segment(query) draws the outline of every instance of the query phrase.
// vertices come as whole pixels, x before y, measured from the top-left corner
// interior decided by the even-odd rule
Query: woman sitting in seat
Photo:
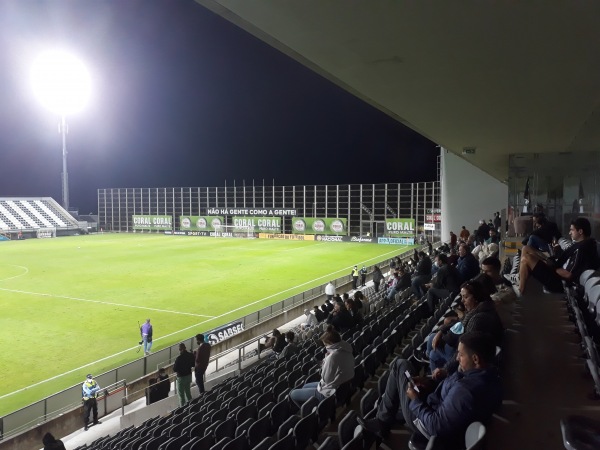
[[[321,375],[321,380],[318,382],[307,383],[301,389],[295,389],[290,392],[290,397],[299,408],[308,399],[314,397],[320,400],[335,394],[336,389],[344,383],[353,379],[354,375],[354,359],[352,347],[348,342],[342,340],[340,334],[334,330],[333,326],[329,325],[326,331],[320,338],[325,346],[327,352],[322,364]]]

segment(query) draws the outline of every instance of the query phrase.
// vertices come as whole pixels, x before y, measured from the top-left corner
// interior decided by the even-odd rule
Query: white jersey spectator
[[[315,315],[313,315],[309,309],[304,309],[304,313],[306,317],[306,321],[301,324],[302,328],[310,328],[317,325],[318,321]]]
[[[336,291],[335,288],[335,287],[331,281],[326,285],[325,290],[325,294],[327,295],[327,299],[331,301],[334,296]]]

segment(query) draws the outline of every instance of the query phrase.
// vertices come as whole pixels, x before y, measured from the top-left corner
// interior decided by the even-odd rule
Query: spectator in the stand
[[[488,237],[485,241],[486,244],[498,244],[499,242],[499,238],[498,234],[494,228],[490,228]]]
[[[375,292],[379,292],[379,287],[380,283],[384,280],[384,277],[380,268],[376,265],[377,266],[374,266],[373,276],[372,278],[374,286]]]
[[[497,211],[494,215],[493,225],[495,230],[497,231],[500,229],[501,225],[501,219],[499,211],[498,213]]]
[[[495,305],[485,287],[482,279],[467,281],[461,287],[460,293],[465,310],[465,315],[459,322],[446,324],[440,327],[439,331],[432,338],[428,339],[428,348],[431,372],[438,368],[442,368],[453,356],[456,351],[460,335],[464,333],[475,332],[489,333],[492,337],[495,345],[500,345],[503,333],[503,328],[501,320],[496,312]]]
[[[44,449],[42,450],[65,450],[65,448],[64,443],[60,440],[56,440],[52,434],[48,432],[43,437],[42,443],[44,444]]]
[[[205,338],[203,334],[196,334],[196,342],[199,346],[194,353],[195,357],[195,364],[194,368],[196,383],[198,387],[200,393],[205,392],[204,385],[204,375],[208,366],[210,355],[211,349],[211,345],[207,342],[205,342]]]
[[[459,235],[461,240],[466,242],[470,235],[470,233],[466,228],[464,225],[461,228],[460,234]]]
[[[452,248],[456,247],[457,243],[457,235],[451,231],[450,232],[450,247]]]
[[[386,297],[387,302],[392,302],[397,294],[401,292],[410,287],[412,282],[410,274],[401,266],[394,275],[394,279],[391,286],[388,290]]]
[[[499,375],[494,365],[495,355],[495,344],[487,335],[478,333],[469,333],[461,336],[457,352],[458,370],[448,375],[440,384],[436,386],[419,377],[413,379],[419,390],[419,394],[409,382],[404,372],[416,373],[410,363],[403,359],[398,359],[390,366],[390,373],[382,399],[378,405],[376,418],[371,420],[357,419],[364,429],[386,438],[400,411],[404,419],[405,425],[413,431],[421,434],[427,439],[434,435],[448,449],[465,448],[464,438],[467,427],[474,421],[487,422],[502,403],[502,388]]]
[[[438,267],[437,275],[433,282],[426,285],[429,289],[427,292],[427,302],[430,312],[433,313],[438,302],[452,294],[452,295],[456,295],[460,289],[461,280],[461,276],[456,268],[448,264],[448,260],[447,256],[443,254],[439,254],[436,258],[436,264]]]
[[[293,355],[298,354],[299,350],[295,342],[295,335],[292,331],[288,331],[285,335],[286,340],[287,344],[278,356],[277,359],[282,360],[288,358]]]
[[[481,243],[485,241],[485,239],[487,239],[489,235],[489,225],[482,218],[479,222],[479,226],[475,233],[477,243]]]
[[[325,346],[327,352],[322,364],[321,375],[321,379],[319,382],[307,383],[300,389],[295,389],[290,392],[290,397],[299,408],[306,400],[314,397],[320,400],[335,394],[336,389],[346,382],[352,380],[354,376],[354,359],[352,346],[347,342],[342,340],[340,334],[334,330],[330,325],[320,339]]]
[[[531,234],[523,240],[523,245],[527,245],[532,248],[544,252],[550,252],[553,241],[557,241],[562,237],[557,225],[555,223],[548,220],[543,213],[537,213],[533,215],[533,230]]]
[[[180,355],[175,360],[173,370],[177,375],[177,392],[179,400],[179,405],[183,406],[192,399],[191,391],[192,371],[195,364],[194,355],[188,351],[187,351],[185,343],[179,343],[179,349]]]
[[[311,314],[310,310],[305,308],[304,312],[305,318],[306,316],[306,321],[301,324],[301,325],[303,329],[310,328],[317,325],[318,321],[315,315]]]
[[[159,368],[157,379],[151,379],[152,383],[149,383],[149,391],[148,400],[149,404],[151,404],[164,399],[169,396],[170,388],[170,381],[169,377],[164,368]]]
[[[494,301],[496,310],[504,328],[512,327],[514,309],[516,298],[516,294],[512,286],[512,283],[500,274],[501,268],[501,261],[496,257],[488,257],[481,262],[482,273],[487,275],[494,284],[495,288],[490,294],[491,299]]]
[[[358,286],[359,272],[357,266],[354,266],[352,272],[351,270],[352,284],[352,289],[355,290],[356,290]]]
[[[467,244],[461,244],[459,247],[459,256],[457,264],[457,269],[461,276],[461,281],[466,281],[476,276],[480,272],[478,260],[472,255],[471,250]]]
[[[523,246],[519,271],[519,290],[522,295],[530,274],[543,284],[545,288],[551,292],[563,292],[562,281],[577,281],[582,272],[588,269],[598,269],[600,262],[595,239],[591,237],[591,225],[587,218],[580,217],[571,221],[569,233],[574,243],[556,258],[546,258],[536,250],[528,246]]]
[[[448,257],[448,264],[452,266],[456,266],[457,265],[459,256],[458,256],[456,247],[454,247],[450,249],[450,254]]]
[[[325,293],[327,297],[327,300],[332,300],[335,294],[335,286],[334,286],[332,281],[331,281],[326,285],[325,289]]]
[[[363,317],[359,308],[358,307],[357,301],[351,300],[353,299],[348,299],[345,303],[345,307],[350,313],[352,317],[354,325],[362,325],[364,321]]]
[[[342,302],[336,302],[333,311],[328,318],[327,321],[329,324],[333,325],[338,332],[342,333],[348,330],[354,326],[354,320],[350,313]]]
[[[363,291],[356,291],[354,295],[354,300],[358,305],[358,309],[360,313],[364,316],[369,314],[370,310],[370,304],[368,298],[361,292]]]
[[[419,254],[419,262],[415,270],[414,276],[411,283],[412,289],[414,294],[419,298],[423,297],[424,293],[423,289],[423,285],[431,280],[432,270],[432,262],[428,255],[427,255],[422,250]]]
[[[319,306],[314,306],[313,311],[314,309],[314,315],[318,323],[319,323],[326,319],[327,315],[326,313],[319,308]]]
[[[478,245],[473,249],[472,254],[479,262],[488,257],[497,255],[499,249],[498,244],[494,243],[483,243]]]
[[[360,285],[361,287],[365,287],[366,285],[366,279],[368,272],[365,266],[363,265],[360,271]]]
[[[278,329],[274,329],[270,338],[267,338],[264,344],[259,343],[259,353],[268,348],[272,348],[275,353],[279,353],[283,350],[286,345],[285,337]]]

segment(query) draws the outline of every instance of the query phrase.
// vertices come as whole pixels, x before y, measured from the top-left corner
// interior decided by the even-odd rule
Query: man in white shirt
[[[332,300],[335,294],[335,287],[331,281],[326,285],[325,289],[325,293],[327,296],[327,300]]]

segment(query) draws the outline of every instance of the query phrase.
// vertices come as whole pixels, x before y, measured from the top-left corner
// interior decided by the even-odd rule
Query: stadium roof
[[[476,147],[476,153],[465,158],[501,181],[508,176],[508,154],[515,153],[573,152],[598,150],[600,139],[600,28],[597,23],[600,16],[600,2],[490,2],[474,0],[462,2],[373,0],[358,2],[343,0],[312,0],[292,1],[270,0],[196,0],[201,4],[306,65],[333,82],[458,155],[467,147]]]

